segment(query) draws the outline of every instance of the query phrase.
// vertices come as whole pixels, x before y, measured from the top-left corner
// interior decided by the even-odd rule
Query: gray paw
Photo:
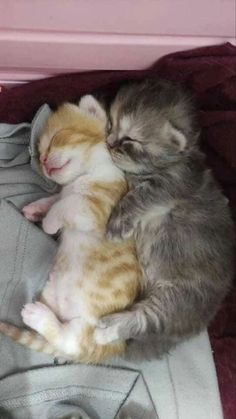
[[[134,333],[137,329],[137,318],[134,312],[125,311],[121,313],[112,314],[101,319],[95,331],[95,339],[98,344],[104,345],[108,344],[117,340],[125,340],[130,338],[134,336]]]
[[[132,221],[128,215],[123,213],[123,211],[121,206],[117,206],[114,210],[108,222],[107,227],[107,238],[113,240],[120,240],[129,238],[133,233],[133,225]]]

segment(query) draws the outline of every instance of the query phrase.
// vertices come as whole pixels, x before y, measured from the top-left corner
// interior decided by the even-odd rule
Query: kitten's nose
[[[118,145],[115,141],[114,143],[107,143],[109,149],[113,149],[114,148]]]
[[[112,149],[118,146],[119,145],[119,141],[114,134],[110,134],[107,139],[107,145],[109,149]]]
[[[40,155],[40,158],[39,159],[41,163],[45,164],[47,160],[47,156],[45,155]]]

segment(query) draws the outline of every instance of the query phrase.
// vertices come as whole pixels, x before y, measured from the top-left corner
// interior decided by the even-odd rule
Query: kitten
[[[60,194],[31,203],[22,209],[25,215],[30,221],[38,221],[46,214],[42,222],[43,230],[49,234],[54,234],[61,230],[61,240],[54,265],[39,302],[26,304],[22,311],[22,317],[25,324],[35,330],[38,334],[1,323],[0,331],[27,347],[75,361],[97,363],[109,357],[124,353],[126,343],[122,340],[104,346],[96,343],[94,339],[94,329],[99,319],[106,314],[129,308],[136,297],[139,289],[139,277],[140,273],[133,240],[129,240],[115,244],[105,238],[106,225],[112,209],[128,189],[123,173],[113,163],[105,143],[106,113],[94,97],[87,95],[81,99],[79,106],[66,103],[50,116],[39,144],[40,162],[45,175],[63,187]]]
[[[107,231],[108,237],[117,240],[129,237],[134,234],[139,261],[143,272],[143,286],[141,298],[129,311],[108,316],[101,321],[96,335],[99,342],[106,344],[116,339],[136,338],[130,341],[130,354],[136,349],[137,354],[152,347],[156,356],[161,356],[180,341],[198,333],[207,326],[214,316],[229,288],[233,277],[233,226],[227,200],[222,194],[211,173],[205,166],[204,158],[198,147],[199,130],[195,118],[195,113],[189,96],[178,87],[167,82],[158,80],[148,80],[129,84],[120,89],[111,106],[111,132],[107,141],[113,161],[126,174],[130,189],[114,209],[109,221]]]

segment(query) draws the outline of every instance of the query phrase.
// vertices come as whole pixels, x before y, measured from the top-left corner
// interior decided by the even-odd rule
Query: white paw
[[[101,345],[105,345],[113,342],[119,339],[118,328],[117,326],[110,326],[112,327],[103,328],[105,329],[96,328],[94,332],[94,339],[97,344]]]
[[[57,233],[61,226],[56,218],[52,219],[52,217],[47,217],[47,216],[43,219],[42,223],[42,227],[45,233],[52,235]]]
[[[55,317],[54,313],[50,310],[47,306],[40,302],[35,302],[37,303],[30,303],[25,305],[21,312],[22,317],[23,321],[26,325],[39,332],[40,334],[47,326],[49,322],[54,321]]]

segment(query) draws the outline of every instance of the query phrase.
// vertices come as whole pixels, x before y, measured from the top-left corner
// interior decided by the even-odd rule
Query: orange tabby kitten
[[[125,350],[125,341],[120,341],[107,345],[99,344],[99,335],[96,342],[94,335],[95,327],[102,316],[128,308],[132,304],[138,293],[140,272],[136,257],[135,247],[132,240],[116,243],[109,241],[105,238],[106,225],[112,209],[126,192],[127,186],[123,174],[113,163],[105,143],[106,114],[94,97],[87,95],[81,99],[79,106],[66,103],[51,115],[39,143],[40,160],[43,172],[50,179],[63,186],[60,194],[53,197],[42,199],[26,206],[23,211],[28,220],[35,221],[46,214],[42,222],[43,230],[49,234],[54,234],[61,230],[61,240],[50,278],[43,291],[40,302],[26,304],[22,311],[23,322],[38,333],[0,323],[0,331],[25,346],[75,361],[95,363],[121,353]]]

